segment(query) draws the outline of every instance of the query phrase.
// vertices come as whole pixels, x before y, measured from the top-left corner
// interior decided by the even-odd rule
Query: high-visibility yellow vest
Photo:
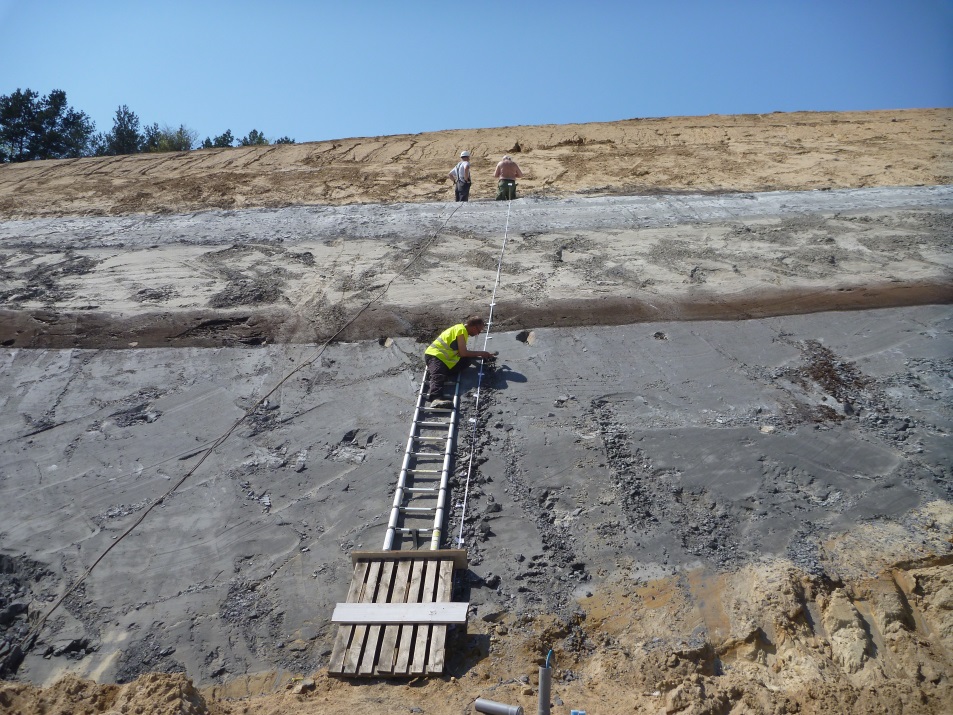
[[[449,368],[453,368],[459,361],[460,357],[457,351],[457,338],[462,335],[469,337],[466,327],[463,323],[452,326],[442,332],[436,340],[426,349],[425,354],[436,356]]]

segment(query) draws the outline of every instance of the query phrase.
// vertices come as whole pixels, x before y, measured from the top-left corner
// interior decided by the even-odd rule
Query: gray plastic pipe
[[[539,670],[538,708],[537,715],[550,715],[551,711],[550,704],[552,669],[542,665]]]
[[[510,705],[480,698],[475,701],[475,708],[477,712],[486,713],[489,715],[524,715],[524,711],[522,707],[518,705]]]

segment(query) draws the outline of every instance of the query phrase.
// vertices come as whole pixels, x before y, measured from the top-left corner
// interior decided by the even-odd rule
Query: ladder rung
[[[428,412],[443,413],[452,413],[454,410],[451,408],[446,408],[424,407],[419,408]]]
[[[408,469],[407,472],[409,474],[441,474],[443,470],[418,469]]]
[[[449,439],[445,436],[441,437],[429,436],[416,436],[412,438],[417,441],[427,441],[432,442],[434,441],[445,442]]]
[[[432,487],[405,487],[404,490],[406,492],[410,492],[414,493],[419,492],[435,492],[439,489]]]
[[[421,421],[417,421],[416,424],[421,427],[442,428],[449,428],[451,424],[450,422],[439,422]]]
[[[403,533],[415,533],[428,532],[432,532],[435,530],[432,528],[421,528],[417,529],[403,528],[396,528],[395,531]]]
[[[445,454],[442,452],[409,452],[410,455],[416,457],[433,457],[442,458]]]
[[[421,513],[432,512],[436,511],[436,507],[399,507],[400,511],[407,513]]]

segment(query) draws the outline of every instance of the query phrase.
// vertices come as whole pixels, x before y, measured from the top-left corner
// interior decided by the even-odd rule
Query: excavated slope
[[[230,425],[327,337],[388,288],[339,343],[252,414],[200,471],[114,550],[49,623],[11,681],[0,684],[0,711],[16,713],[235,713],[470,712],[477,696],[536,709],[536,665],[551,647],[556,661],[552,712],[649,713],[946,713],[953,698],[953,360],[951,313],[953,109],[632,120],[605,124],[472,130],[295,145],[12,165],[0,168],[0,523],[0,656],[6,657],[36,618]],[[406,684],[340,682],[324,672],[334,632],[327,619],[347,588],[349,550],[379,546],[421,365],[419,341],[462,312],[486,310],[507,212],[493,197],[492,166],[507,151],[528,173],[514,202],[494,340],[501,357],[485,385],[478,440],[458,446],[477,463],[465,524],[454,510],[447,530],[463,535],[472,563],[458,591],[474,605],[467,631],[451,635],[446,678]],[[474,151],[475,203],[457,208],[444,177],[462,147]],[[466,464],[453,475],[454,501],[462,494]]]

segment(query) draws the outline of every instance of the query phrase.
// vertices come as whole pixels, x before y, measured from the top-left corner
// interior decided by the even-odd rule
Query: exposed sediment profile
[[[953,198],[948,110],[645,120],[609,125],[509,129],[155,156],[119,157],[0,167],[0,473],[0,711],[58,714],[133,712],[241,715],[376,712],[467,713],[478,696],[536,709],[538,666],[553,652],[553,711],[703,713],[946,713],[953,696],[953,359]],[[470,563],[453,596],[471,603],[467,628],[449,633],[445,679],[353,685],[327,676],[334,603],[344,600],[351,575],[350,551],[380,548],[423,369],[422,344],[463,315],[486,312],[500,270],[490,348],[501,355],[486,371],[475,411],[476,370],[463,375],[461,428],[453,468],[446,543],[467,548]],[[517,202],[443,203],[445,163],[465,141],[478,158],[518,147],[528,176]],[[406,177],[412,162],[436,178]],[[53,603],[86,576],[44,623]]]

